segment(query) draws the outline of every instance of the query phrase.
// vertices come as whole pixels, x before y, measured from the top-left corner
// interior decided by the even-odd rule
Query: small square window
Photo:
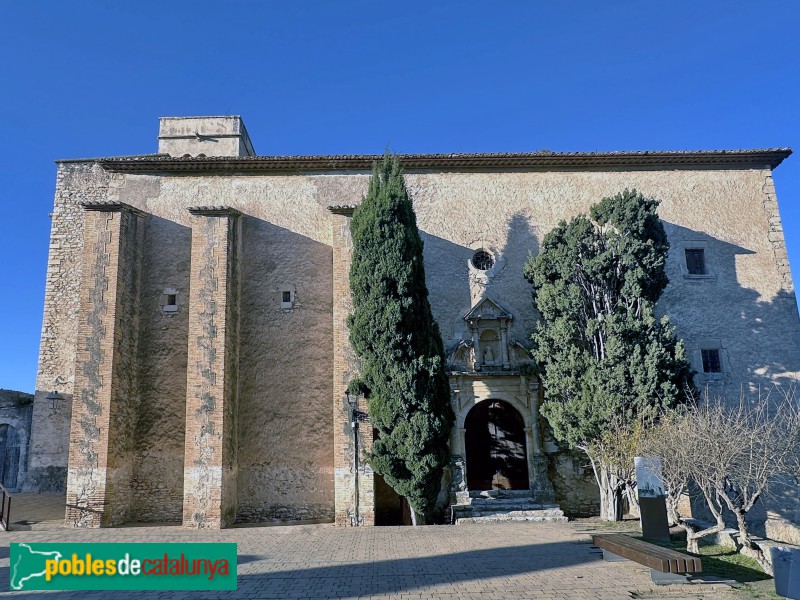
[[[281,289],[280,288],[281,309],[293,309],[295,300],[295,294],[294,290],[290,289]]]
[[[163,312],[168,313],[176,313],[178,309],[177,299],[179,292],[176,288],[168,288],[163,290],[160,303]]]
[[[705,275],[706,273],[704,249],[700,248],[695,248],[693,249],[685,249],[685,255],[688,275]]]
[[[701,349],[703,368],[704,373],[721,373],[722,369],[721,370],[720,349]]]

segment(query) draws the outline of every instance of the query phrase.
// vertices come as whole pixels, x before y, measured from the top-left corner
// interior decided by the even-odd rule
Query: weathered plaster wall
[[[144,242],[143,277],[140,305],[141,313],[138,361],[140,408],[134,436],[136,456],[132,483],[133,503],[132,511],[139,522],[180,522],[182,518],[186,387],[185,373],[187,368],[189,276],[191,234],[189,228],[153,215],[147,221]],[[165,290],[176,291],[177,307],[176,312],[164,312]],[[140,191],[144,197],[152,188],[143,185]]]
[[[240,370],[242,374],[240,389],[239,470],[237,521],[242,522],[318,519],[333,519],[332,418],[330,407],[332,330],[331,247],[325,244],[252,215],[243,220],[241,336]],[[282,308],[283,291],[291,293],[291,307]]]
[[[63,324],[74,318],[78,289],[80,224],[69,218],[75,202],[88,196],[125,201],[155,216],[152,240],[173,255],[147,260],[143,297],[142,343],[156,349],[147,369],[159,384],[142,392],[145,422],[154,422],[138,451],[151,457],[158,448],[160,465],[177,470],[171,443],[180,425],[174,416],[154,417],[159,395],[168,404],[183,393],[181,377],[169,378],[170,370],[183,368],[179,315],[162,332],[163,320],[151,310],[161,280],[173,267],[184,271],[188,248],[184,232],[189,225],[188,206],[227,204],[243,212],[243,250],[241,370],[241,409],[239,495],[240,519],[323,518],[332,514],[333,478],[331,399],[334,395],[331,260],[335,217],[325,207],[357,203],[366,190],[368,174],[206,175],[108,175],[91,163],[68,163],[60,166],[53,243],[49,268],[39,385],[43,397],[52,388],[71,394],[70,386],[57,383],[58,377],[68,378],[74,358],[74,332]],[[667,269],[671,282],[658,307],[671,317],[699,370],[699,344],[718,341],[726,366],[722,376],[698,377],[698,383],[730,398],[772,382],[787,383],[800,372],[800,328],[769,169],[671,170],[433,173],[411,173],[406,177],[424,236],[427,277],[433,311],[448,347],[468,333],[462,318],[477,290],[466,265],[475,248],[484,245],[502,259],[488,290],[514,314],[510,337],[525,341],[536,318],[521,270],[529,252],[537,253],[542,238],[558,221],[582,213],[604,196],[632,187],[662,201],[659,211],[673,243]],[[684,278],[682,252],[686,244],[704,244],[712,277],[698,279]],[[55,436],[38,440],[34,430],[35,456],[30,465],[65,464]],[[289,286],[297,296],[292,310],[279,309],[281,286]],[[49,423],[47,414],[35,415],[34,420]],[[560,463],[550,465],[557,471],[570,471]],[[64,427],[46,426],[63,436]]]

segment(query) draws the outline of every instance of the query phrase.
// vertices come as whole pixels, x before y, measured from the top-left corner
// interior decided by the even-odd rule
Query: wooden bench
[[[593,545],[603,550],[604,559],[613,561],[627,559],[638,563],[650,568],[652,581],[658,584],[679,583],[688,583],[687,574],[702,572],[702,562],[700,558],[687,555],[637,539],[625,534],[599,534],[592,536]]]

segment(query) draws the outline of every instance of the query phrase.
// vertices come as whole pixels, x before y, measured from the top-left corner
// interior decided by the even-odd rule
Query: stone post
[[[501,354],[502,368],[507,371],[510,367],[508,349],[508,320],[501,320],[500,325],[501,339],[500,343],[501,345]]]
[[[555,501],[555,492],[551,481],[548,476],[548,460],[542,449],[541,440],[541,428],[539,412],[539,393],[540,387],[536,378],[528,380],[528,393],[531,409],[531,449],[529,453],[531,460],[531,469],[533,473],[533,478],[531,484],[531,490],[538,501],[545,503],[551,503]]]
[[[138,403],[136,352],[138,343],[139,299],[144,213],[128,205],[114,202],[86,202],[84,206],[84,243],[79,318],[77,324],[77,347],[67,475],[66,524],[75,527],[105,527],[120,524],[130,517],[130,483],[134,464],[133,435],[136,422]]]
[[[333,392],[335,523],[342,526],[361,525],[374,525],[375,506],[373,472],[362,456],[358,457],[359,472],[356,478],[354,454],[355,447],[346,392],[349,384],[358,372],[357,360],[350,345],[347,318],[353,309],[349,283],[349,274],[352,252],[352,241],[350,231],[350,221],[353,207],[331,207],[333,232]],[[368,423],[363,423],[358,426],[360,454],[370,449],[372,441],[372,426]],[[358,483],[358,494],[355,493],[356,479]],[[366,409],[362,401],[360,410]]]
[[[218,529],[232,523],[236,516],[238,366],[239,326],[239,258],[240,230],[239,211],[226,207],[190,207],[192,233],[189,308],[189,321],[184,479],[183,526],[188,527]]]

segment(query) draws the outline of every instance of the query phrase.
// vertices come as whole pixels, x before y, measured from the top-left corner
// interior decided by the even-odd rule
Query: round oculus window
[[[475,268],[479,270],[486,271],[490,269],[494,266],[494,259],[490,253],[482,249],[475,252],[472,258],[472,263]]]

